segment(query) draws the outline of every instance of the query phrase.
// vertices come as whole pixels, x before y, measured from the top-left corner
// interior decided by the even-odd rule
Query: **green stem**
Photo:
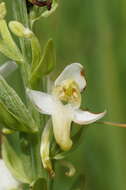
[[[37,133],[33,135],[32,134],[28,134],[28,135],[24,137],[29,141],[30,156],[29,154],[31,160],[32,166],[33,172],[34,170],[33,178],[36,179],[43,175],[43,173],[40,155],[40,135],[41,134]],[[31,53],[30,41],[22,38],[20,38],[20,45],[23,56],[25,59],[25,60],[21,65],[20,67],[22,78],[24,85],[24,89],[26,89],[26,87],[30,87],[29,82],[30,63],[32,58]],[[20,21],[25,26],[30,28],[29,23],[27,11],[26,6],[26,1],[24,0],[14,0],[13,3],[14,10],[19,10],[14,12],[16,12],[15,15],[16,20]],[[26,103],[34,118],[39,128],[40,126],[40,115],[33,107],[26,95]]]
[[[49,175],[48,180],[48,190],[53,190],[54,179],[52,177],[51,179]]]
[[[20,38],[19,41],[22,53],[24,58],[24,62],[21,65],[21,73],[23,77],[21,78],[23,78],[24,86],[28,86],[28,74],[30,67],[29,63],[31,59],[31,52],[29,51],[30,49],[30,45],[29,41],[24,39],[25,38]],[[21,22],[21,23],[27,27],[30,27],[29,24],[28,18],[26,5],[26,1],[24,0],[18,0],[20,1],[14,0],[13,3],[14,16],[15,20],[17,20]],[[14,11],[17,10],[19,11]]]

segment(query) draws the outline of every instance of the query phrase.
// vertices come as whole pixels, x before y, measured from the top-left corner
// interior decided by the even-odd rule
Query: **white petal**
[[[70,134],[72,118],[72,114],[71,110],[66,107],[63,105],[56,107],[55,113],[52,115],[53,129],[55,138],[57,143],[63,151],[67,151],[71,148],[72,144],[72,140],[70,138]]]
[[[12,73],[13,71],[17,69],[17,64],[16,63],[12,61],[9,61],[0,66],[0,74],[4,77],[6,77]]]
[[[53,96],[46,93],[45,93],[38,91],[27,89],[27,93],[30,99],[36,107],[38,110],[40,112],[44,114],[48,114],[50,115],[54,112],[55,106],[56,102],[57,104],[55,97],[53,97]]]
[[[17,189],[19,185],[19,182],[13,177],[8,169],[5,164],[3,160],[0,160],[0,190],[6,190],[13,189]]]
[[[75,110],[74,113],[73,120],[74,122],[79,124],[82,125],[86,125],[94,122],[102,118],[106,113],[106,111],[105,111],[101,113],[99,113],[97,114],[86,111],[83,111],[79,109],[77,110]]]
[[[59,76],[56,80],[55,82],[55,86],[59,85],[65,80],[70,79],[75,81],[78,85],[80,89],[81,92],[86,86],[86,81],[83,74],[83,66],[81,64],[77,63],[73,63],[73,64],[68,65]]]

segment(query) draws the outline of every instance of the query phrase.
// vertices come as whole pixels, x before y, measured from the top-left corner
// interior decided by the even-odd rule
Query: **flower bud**
[[[68,168],[66,172],[65,173],[66,176],[71,177],[75,175],[76,171],[75,167],[70,163],[71,162],[65,161],[64,160],[60,162],[62,166],[66,167],[67,168]]]
[[[7,12],[5,3],[3,2],[1,3],[0,4],[0,19],[4,19],[4,17],[5,17]]]
[[[54,178],[55,174],[53,170],[51,161],[50,157],[49,153],[50,155],[50,144],[51,128],[52,128],[51,124],[51,120],[49,120],[46,125],[43,132],[42,137],[40,151],[42,161],[43,165],[44,168],[47,169],[47,170],[52,178],[53,176]]]
[[[2,133],[7,135],[10,134],[14,133],[15,131],[7,128],[3,128],[2,131]]]
[[[28,39],[33,37],[34,34],[33,33],[29,28],[25,28],[24,25],[17,21],[10,21],[9,23],[9,27],[12,32],[19,37],[28,38]]]

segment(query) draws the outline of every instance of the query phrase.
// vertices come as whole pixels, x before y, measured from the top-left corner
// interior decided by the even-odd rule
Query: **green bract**
[[[13,60],[20,62],[24,61],[23,60],[23,57],[19,49],[15,43],[8,29],[8,27],[6,22],[3,18],[1,21],[0,19],[0,37],[1,35],[0,42],[0,52],[1,52],[6,56]]]
[[[5,3],[3,2],[1,3],[0,4],[0,19],[4,19],[4,17],[5,17],[7,12]]]
[[[7,166],[10,170],[14,177],[20,181],[20,182],[29,184],[33,185],[37,180],[38,178],[42,177],[43,171],[41,165],[40,156],[39,152],[38,143],[39,139],[37,135],[33,135],[35,136],[32,138],[27,138],[29,137],[25,134],[21,133],[14,133],[16,134],[7,135],[7,136],[3,138],[2,152],[2,156]]]
[[[1,75],[0,76],[0,110],[1,108],[0,114],[0,118],[3,120],[0,120],[5,126],[6,127],[17,130],[27,132],[35,132],[37,131],[37,127],[31,115],[26,107],[23,103],[20,98],[17,94],[7,83]]]
[[[55,67],[56,63],[56,57],[54,48],[53,41],[50,39],[47,43],[44,49],[44,51],[41,59],[38,65],[36,65],[36,67],[33,65],[34,70],[32,71],[30,79],[30,82],[33,88],[36,87],[37,83],[39,83],[39,80],[43,79],[42,78],[42,76],[49,74],[53,69]]]

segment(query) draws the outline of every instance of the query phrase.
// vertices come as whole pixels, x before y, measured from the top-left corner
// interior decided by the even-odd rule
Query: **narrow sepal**
[[[85,111],[78,109],[74,111],[73,121],[76,123],[80,124],[81,125],[85,125],[93,123],[105,116],[106,112],[107,111],[105,111],[101,113],[92,113],[88,111]]]

